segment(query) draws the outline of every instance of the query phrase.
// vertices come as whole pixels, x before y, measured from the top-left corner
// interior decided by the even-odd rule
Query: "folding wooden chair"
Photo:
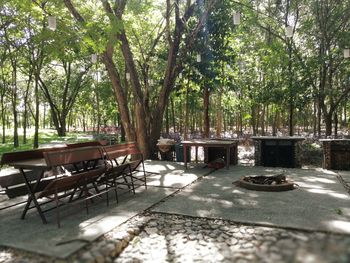
[[[129,190],[135,194],[135,190],[134,183],[132,175],[131,166],[127,163],[121,163],[118,159],[122,157],[123,158],[125,154],[125,151],[119,147],[115,145],[112,145],[103,147],[106,155],[106,159],[108,166],[105,176],[105,178],[114,187],[117,200],[118,200],[117,189],[119,185],[123,185],[127,186]],[[120,181],[121,177],[124,181]],[[130,181],[127,181],[129,177]]]

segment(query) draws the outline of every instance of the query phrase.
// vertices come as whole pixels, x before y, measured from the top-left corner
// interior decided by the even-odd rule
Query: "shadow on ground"
[[[190,186],[160,205],[155,207],[152,211],[165,213],[186,215],[198,217],[217,218],[238,222],[298,229],[324,231],[337,233],[350,234],[350,198],[343,186],[339,181],[335,172],[319,169],[290,169],[255,167],[231,166],[229,170],[223,169],[215,172],[205,177],[197,183]],[[279,173],[283,170],[287,176],[300,186],[297,190],[282,192],[267,192],[253,191],[237,187],[231,183],[243,176],[263,175]]]
[[[84,203],[64,208],[62,214],[61,228],[57,228],[55,211],[51,211],[45,214],[49,223],[45,225],[43,225],[37,213],[34,209],[30,210],[24,220],[20,220],[20,216],[24,206],[21,205],[0,211],[0,245],[3,246],[17,248],[40,254],[61,258],[65,258],[84,246],[88,243],[96,239],[136,215],[142,212],[156,203],[208,172],[208,170],[199,167],[184,171],[183,165],[175,163],[161,162],[151,162],[149,161],[144,163],[147,171],[160,173],[159,175],[151,174],[148,175],[148,189],[141,187],[137,189],[137,193],[134,195],[128,192],[119,193],[119,203],[116,202],[114,192],[110,191],[110,205],[107,207],[105,199],[95,201],[89,205],[89,214],[85,213]],[[7,206],[3,202],[0,206]]]

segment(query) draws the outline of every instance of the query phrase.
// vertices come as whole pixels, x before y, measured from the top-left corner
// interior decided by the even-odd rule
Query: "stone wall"
[[[323,168],[327,169],[346,170],[350,170],[350,140],[326,140],[328,141],[323,141]]]

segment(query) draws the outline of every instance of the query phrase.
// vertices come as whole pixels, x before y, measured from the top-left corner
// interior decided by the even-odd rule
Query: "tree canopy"
[[[227,0],[113,0],[72,0],[54,1],[40,0],[6,1],[2,0],[0,12],[0,66],[0,116],[2,128],[2,143],[6,142],[6,130],[13,129],[14,147],[19,145],[18,128],[23,130],[23,144],[26,140],[26,129],[35,127],[36,148],[39,128],[53,127],[61,137],[71,128],[99,133],[103,127],[115,126],[130,141],[136,139],[146,157],[155,157],[157,139],[164,133],[179,133],[185,137],[199,133],[202,137],[251,134],[294,134],[302,131],[318,137],[338,134],[339,128],[347,129],[349,124],[350,60],[349,56],[350,40],[350,1],[300,0],[231,1]],[[50,19],[56,23],[56,27],[48,24]]]

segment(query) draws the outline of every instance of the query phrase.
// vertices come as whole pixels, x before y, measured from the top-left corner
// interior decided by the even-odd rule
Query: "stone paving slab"
[[[233,221],[299,229],[323,231],[338,233],[350,234],[350,197],[338,180],[335,172],[319,169],[288,169],[256,167],[231,166],[230,170],[222,169],[213,173],[194,184],[186,188],[175,196],[156,207],[151,211],[211,218],[220,218]],[[285,174],[296,182],[301,188],[292,191],[282,192],[264,192],[247,190],[231,184],[242,176],[264,175],[280,173],[285,170]]]
[[[149,187],[146,191],[143,187],[138,188],[136,195],[125,193],[119,196],[119,204],[116,204],[113,191],[110,192],[111,203],[107,208],[105,200],[100,200],[89,206],[89,213],[87,216],[83,204],[64,208],[62,214],[61,228],[58,228],[56,223],[55,210],[46,214],[49,224],[43,225],[36,211],[32,210],[27,215],[25,220],[18,219],[23,209],[23,205],[14,207],[0,211],[0,245],[10,247],[17,248],[40,254],[51,256],[58,258],[65,258],[78,250],[90,242],[96,239],[132,217],[138,214],[184,186],[190,183],[209,171],[199,167],[189,170],[184,173],[183,165],[174,163],[164,162],[145,162],[146,170],[160,172],[160,175],[152,175],[148,176]]]

